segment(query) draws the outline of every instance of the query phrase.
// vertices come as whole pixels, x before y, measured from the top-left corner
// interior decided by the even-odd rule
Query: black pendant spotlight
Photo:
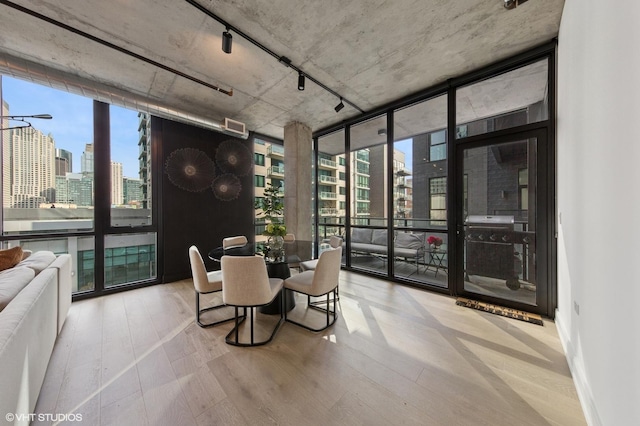
[[[340,111],[344,108],[344,105],[342,97],[340,97],[340,103],[334,108],[336,112],[336,113]]]
[[[303,73],[301,72],[299,72],[298,83],[298,89],[299,91],[303,91],[305,88],[305,77]]]
[[[229,28],[225,28],[227,29],[223,32],[222,39],[222,49],[225,53],[230,54],[232,51],[232,36],[230,32],[229,33]]]

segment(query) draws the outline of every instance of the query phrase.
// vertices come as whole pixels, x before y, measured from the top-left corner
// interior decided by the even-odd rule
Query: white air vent
[[[236,133],[240,135],[245,135],[245,125],[244,123],[227,118],[225,118],[224,123],[224,129],[232,133]]]

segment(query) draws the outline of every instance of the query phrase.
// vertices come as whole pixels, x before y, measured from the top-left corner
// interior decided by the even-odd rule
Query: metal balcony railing
[[[322,166],[332,168],[337,168],[337,164],[335,161],[329,160],[322,158],[320,158],[319,161],[319,165]]]
[[[270,145],[267,150],[267,155],[271,156],[275,156],[282,157],[284,156],[284,147],[283,147],[279,145]]]
[[[268,176],[269,175],[277,175],[284,176],[284,167],[282,166],[272,166],[267,169]]]
[[[335,192],[320,192],[319,195],[320,199],[330,200],[334,200],[337,199],[337,193]]]
[[[336,177],[324,175],[320,175],[320,179],[319,177],[320,182],[326,183],[330,183],[334,184],[338,182],[337,181]]]
[[[322,215],[337,215],[338,211],[338,209],[334,208],[320,208],[319,210],[319,214]]]

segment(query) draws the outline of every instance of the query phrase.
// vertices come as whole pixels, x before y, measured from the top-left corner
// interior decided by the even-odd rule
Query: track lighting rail
[[[212,12],[201,4],[194,0],[185,0],[185,1],[224,26],[226,30],[234,32],[277,60],[284,65],[291,68],[299,74],[303,76],[334,96],[341,99],[341,103],[343,102],[350,105],[362,113],[366,112],[352,102],[345,98],[335,91],[308,74],[298,67],[293,64],[289,58],[278,54],[250,36]]]

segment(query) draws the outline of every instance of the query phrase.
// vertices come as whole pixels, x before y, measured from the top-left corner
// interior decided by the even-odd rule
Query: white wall
[[[557,170],[558,228],[558,308],[556,321],[588,420],[591,425],[640,425],[640,4],[635,0],[606,1],[598,0],[566,0],[560,28],[558,58]]]

